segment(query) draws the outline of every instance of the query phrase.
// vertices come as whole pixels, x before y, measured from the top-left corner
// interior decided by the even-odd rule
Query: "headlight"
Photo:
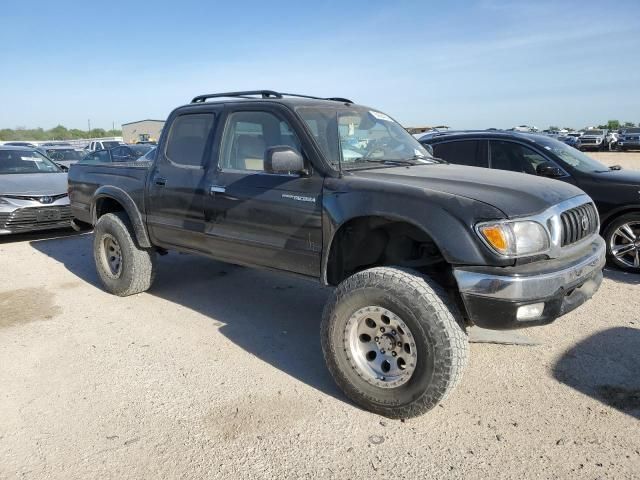
[[[528,220],[526,221],[500,222],[489,222],[478,224],[477,231],[486,244],[497,253],[506,257],[518,257],[542,253],[548,250],[550,246],[550,239],[546,229],[538,222]]]

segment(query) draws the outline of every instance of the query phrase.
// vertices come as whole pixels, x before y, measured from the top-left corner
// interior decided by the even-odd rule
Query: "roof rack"
[[[193,98],[191,103],[202,103],[211,98],[252,98],[258,95],[263,99],[267,99],[272,98],[281,99],[285,96],[321,100],[335,101],[345,103],[353,103],[351,100],[340,97],[333,97],[325,98],[298,94],[286,93],[281,93],[271,90],[252,90],[250,91],[243,91],[219,93],[200,95]]]

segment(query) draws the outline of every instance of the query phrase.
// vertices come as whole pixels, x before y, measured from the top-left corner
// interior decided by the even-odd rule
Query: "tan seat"
[[[237,141],[236,168],[258,171],[264,171],[264,155],[266,148],[265,142],[262,136],[252,135],[239,135]]]

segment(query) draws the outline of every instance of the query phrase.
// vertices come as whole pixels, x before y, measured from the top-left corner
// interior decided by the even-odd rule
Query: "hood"
[[[598,179],[607,182],[615,183],[623,185],[627,185],[635,187],[640,187],[640,170],[629,170],[624,169],[620,170],[613,170],[602,172],[597,172],[596,174]]]
[[[410,167],[397,167],[353,172],[356,176],[422,188],[428,190],[442,192],[479,201],[498,208],[509,218],[530,215],[541,212],[554,205],[584,193],[579,188],[564,182],[527,174],[477,167],[446,164],[436,164]]]
[[[33,173],[31,174],[8,174],[0,175],[0,195],[6,194],[21,195],[55,195],[67,192],[67,173]]]

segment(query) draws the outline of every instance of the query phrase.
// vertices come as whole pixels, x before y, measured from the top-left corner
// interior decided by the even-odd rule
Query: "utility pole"
[[[90,119],[88,119],[88,135],[90,139],[91,137],[91,126]]]

